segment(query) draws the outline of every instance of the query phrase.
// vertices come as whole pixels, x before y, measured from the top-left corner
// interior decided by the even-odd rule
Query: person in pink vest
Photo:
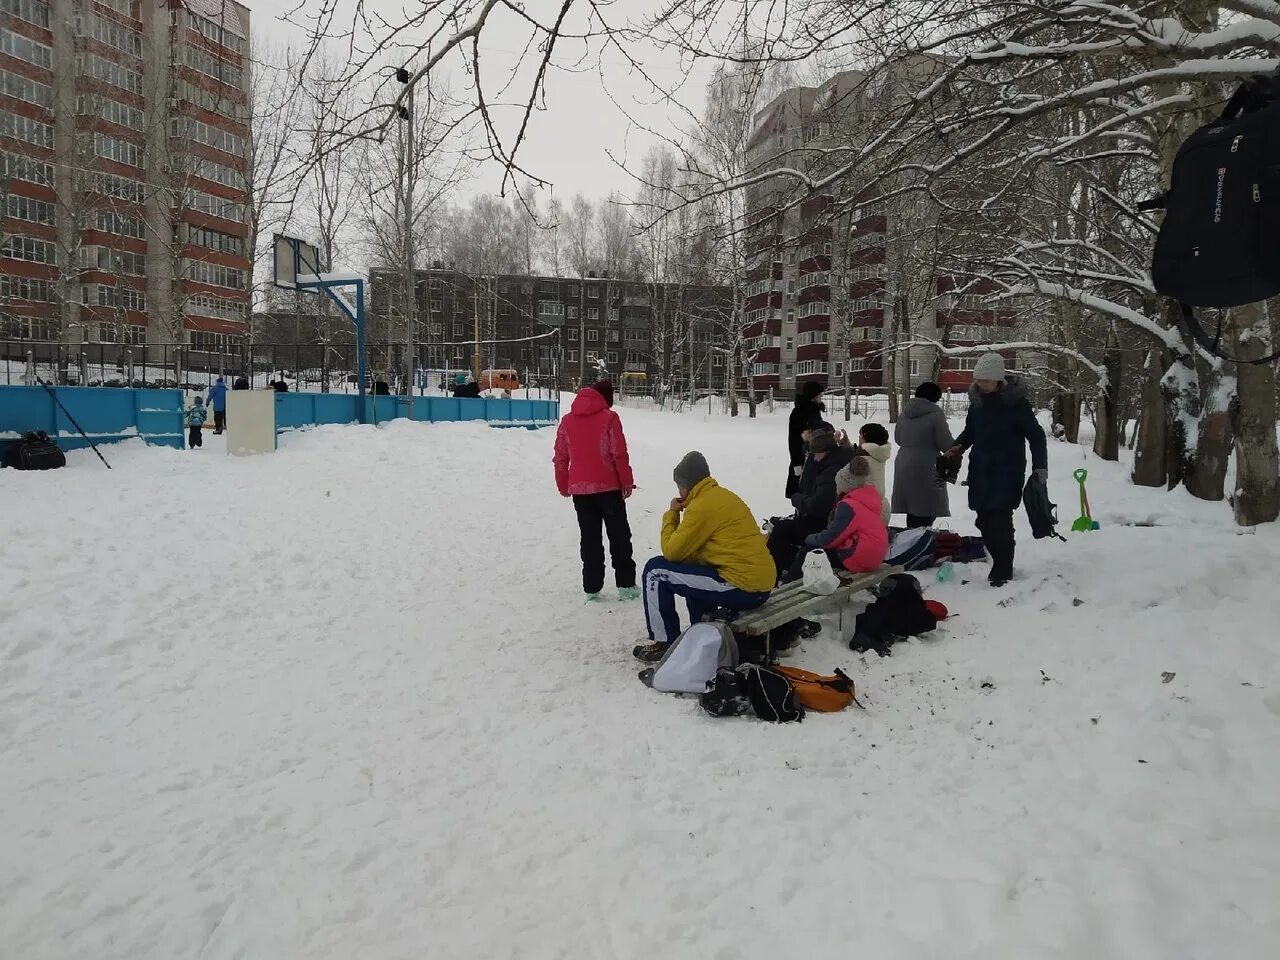
[[[874,486],[871,468],[866,457],[856,457],[836,475],[837,494],[840,498],[825,529],[808,537],[805,542],[806,550],[826,549],[833,562],[852,572],[868,572],[878,569],[886,559],[889,543],[887,527],[882,515],[883,499]]]
[[[583,588],[587,602],[597,601],[605,581],[604,550],[601,528],[606,532],[619,600],[637,599],[638,595],[630,529],[625,502],[636,488],[620,418],[613,410],[613,388],[610,380],[604,379],[578,392],[569,412],[561,419],[555,440],[553,462],[557,487],[562,497],[572,497],[579,524]]]

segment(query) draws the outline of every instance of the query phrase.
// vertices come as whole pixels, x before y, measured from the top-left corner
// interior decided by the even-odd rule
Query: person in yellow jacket
[[[704,455],[693,450],[676,465],[673,475],[679,494],[663,517],[661,536],[662,556],[651,559],[643,571],[642,586],[649,643],[637,646],[632,654],[644,662],[659,661],[681,630],[675,598],[685,597],[691,622],[700,622],[705,614],[719,607],[742,611],[763,605],[775,583],[776,571],[764,537],[751,511],[737,495],[719,485],[712,477]]]

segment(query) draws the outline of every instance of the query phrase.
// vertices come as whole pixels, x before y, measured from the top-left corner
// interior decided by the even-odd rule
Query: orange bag
[[[786,677],[791,683],[797,699],[807,709],[819,712],[833,712],[841,710],[853,703],[857,703],[853,681],[841,670],[837,668],[834,676],[824,676],[798,668],[786,666],[775,666],[775,670]]]

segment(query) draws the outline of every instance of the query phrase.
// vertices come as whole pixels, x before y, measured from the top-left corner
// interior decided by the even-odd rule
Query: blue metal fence
[[[95,443],[109,443],[140,436],[147,443],[184,448],[183,392],[175,389],[149,389],[74,387],[52,387],[53,393]],[[424,422],[484,421],[493,426],[534,428],[555,425],[559,416],[559,401],[485,398],[416,397],[412,419]],[[89,446],[43,386],[0,386],[0,453],[24,432],[43,430],[66,451]],[[354,394],[276,393],[276,432],[320,424],[345,424],[359,421],[359,398]],[[366,397],[368,423],[376,423],[408,416],[405,399],[390,396]]]
[[[128,389],[73,387],[51,387],[61,404],[95,443],[110,443],[138,436],[148,443],[183,448],[184,444],[182,392],[174,389]],[[46,389],[39,386],[0,386],[0,453],[24,432],[42,430],[66,451],[89,446]]]
[[[532,400],[489,398],[415,397],[412,417],[415,421],[434,422],[483,421],[494,427],[516,427],[535,428],[554,425],[559,418],[559,403],[555,400]],[[277,395],[276,424],[277,432],[317,424],[343,424],[359,421],[359,400],[358,396],[342,394],[281,393]],[[368,423],[376,423],[409,416],[404,398],[389,396],[366,397]]]

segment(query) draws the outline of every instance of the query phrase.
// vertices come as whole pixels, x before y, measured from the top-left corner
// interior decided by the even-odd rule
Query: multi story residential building
[[[248,250],[247,152],[249,148],[250,13],[233,0],[0,0],[0,199],[5,206],[0,235],[0,337],[82,342],[185,343],[197,349],[223,349],[235,345],[247,328],[252,251]]]
[[[661,383],[673,390],[723,388],[725,375],[724,329],[733,296],[727,287],[623,280],[589,273],[585,278],[521,275],[474,276],[439,262],[416,273],[419,356],[421,366],[446,369],[513,368],[565,389],[593,380],[601,371],[637,390],[649,391]],[[399,271],[390,267],[371,269],[371,314],[375,320],[394,329],[403,282]]]
[[[898,198],[891,203],[845,201],[856,183],[834,184],[830,193],[804,197],[789,179],[764,180],[747,189],[748,259],[744,278],[747,346],[753,351],[752,387],[790,391],[808,381],[867,390],[889,386],[890,354],[897,387],[904,389],[935,376],[944,389],[967,388],[976,357],[940,357],[932,346],[906,344],[929,341],[958,346],[998,341],[998,326],[1012,322],[1012,312],[994,309],[983,297],[995,288],[990,283],[957,273],[937,244],[940,233],[925,201]],[[937,60],[920,58],[874,75],[859,71],[840,72],[820,86],[786,89],[757,114],[748,147],[750,167],[759,171],[782,165],[823,173],[840,153],[832,148],[858,142],[871,115],[908,80],[937,67]]]

